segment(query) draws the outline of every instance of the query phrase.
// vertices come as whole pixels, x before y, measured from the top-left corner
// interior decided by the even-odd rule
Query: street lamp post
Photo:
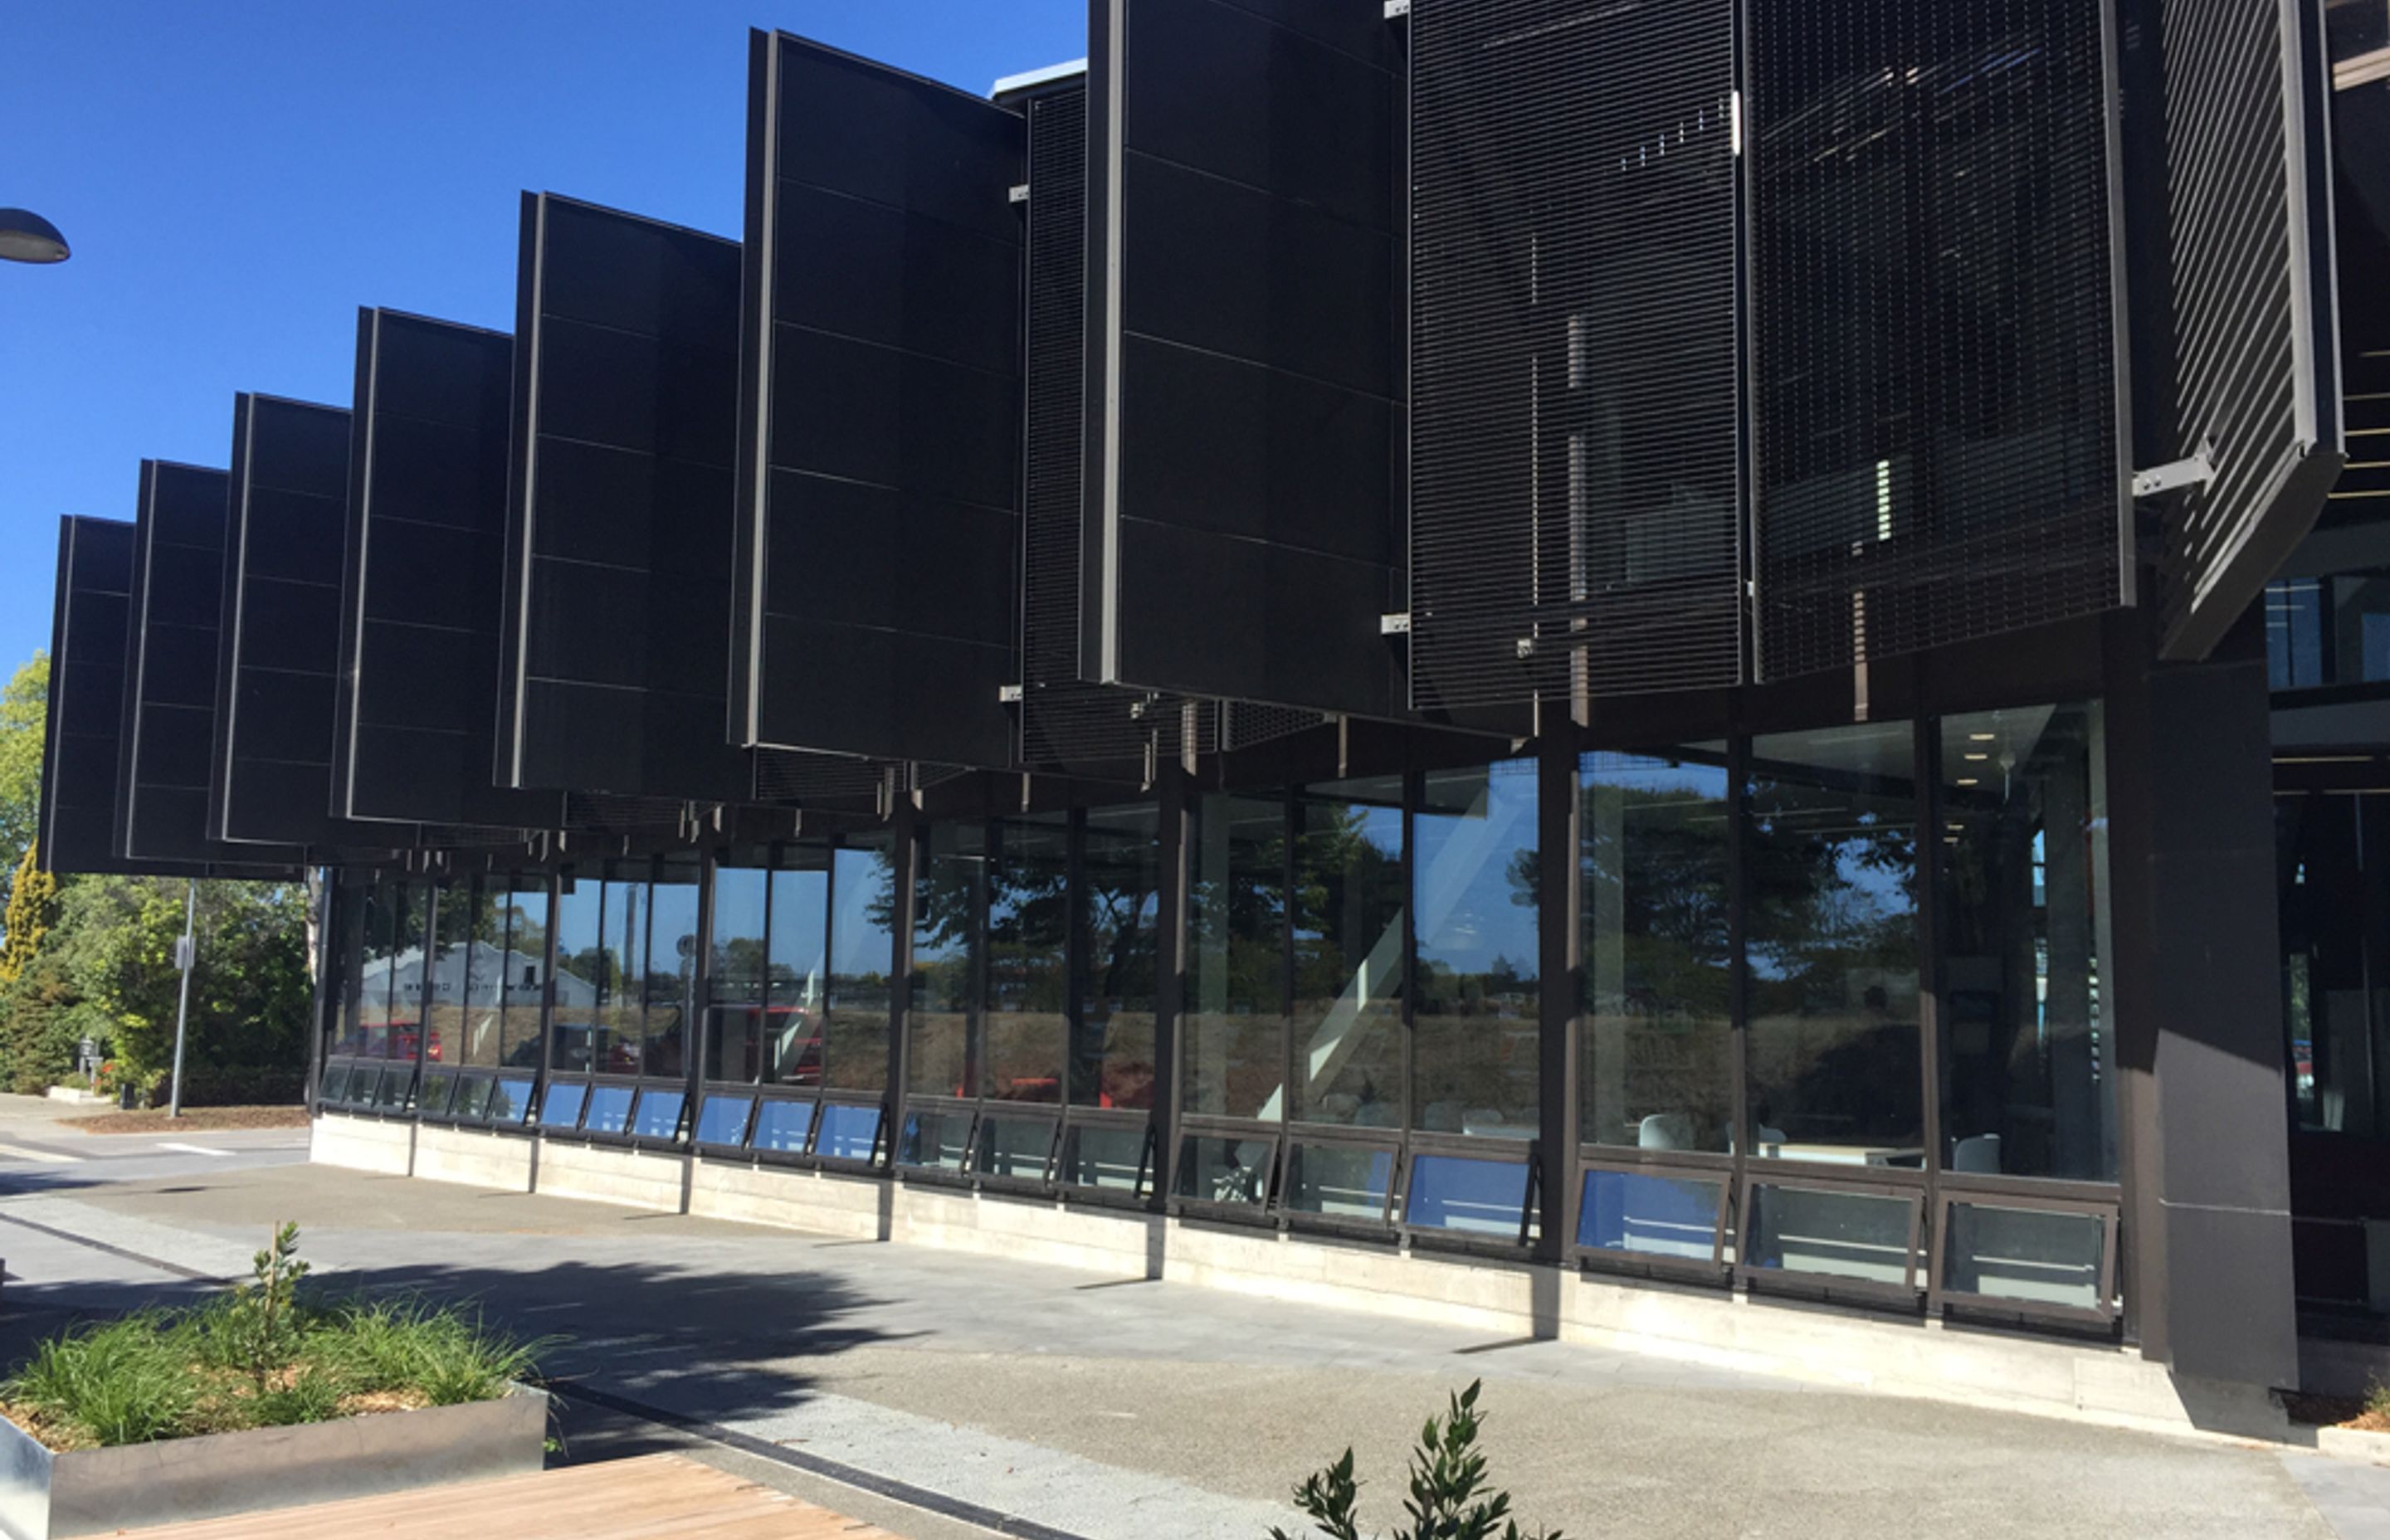
[[[71,253],[67,241],[58,228],[41,216],[26,210],[14,208],[0,208],[0,259],[31,263],[56,263],[67,260]]]

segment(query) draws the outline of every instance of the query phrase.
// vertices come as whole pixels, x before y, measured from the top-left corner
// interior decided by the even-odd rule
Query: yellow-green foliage
[[[38,845],[28,845],[10,886],[4,916],[0,916],[0,985],[11,983],[23,975],[55,920],[58,892],[57,879],[38,865]]]

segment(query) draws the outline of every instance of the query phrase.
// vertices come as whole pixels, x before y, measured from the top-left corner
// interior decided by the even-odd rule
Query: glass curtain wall
[[[513,1070],[537,1070],[541,1056],[541,1019],[546,986],[549,899],[548,880],[540,876],[519,876],[510,879],[505,897],[506,936],[500,986],[501,1022],[498,1063]]]
[[[1078,1009],[1072,1036],[1070,1099],[1074,1106],[1143,1110],[1152,1107],[1157,1067],[1156,985],[1161,910],[1160,816],[1156,806],[1089,809],[1086,815],[1077,915],[1084,935],[1084,967],[1076,988]]]
[[[1605,752],[1582,755],[1578,772],[1584,1023],[1580,1137],[1587,1144],[1659,1151],[1728,1152],[1735,1139],[1733,999],[1734,959],[1729,890],[1734,827],[1724,744],[1709,744],[1662,756]]]
[[[598,1060],[597,1047],[604,1033],[599,1008],[602,993],[612,971],[605,954],[603,927],[604,886],[594,866],[573,866],[562,873],[555,905],[556,945],[553,1020],[550,1035],[550,1068],[556,1073],[586,1075]]]
[[[1427,774],[1415,825],[1418,997],[1415,1008],[1413,1129],[1514,1139],[1532,1139],[1539,1126],[1540,925],[1536,764],[1521,761],[1471,769]]]

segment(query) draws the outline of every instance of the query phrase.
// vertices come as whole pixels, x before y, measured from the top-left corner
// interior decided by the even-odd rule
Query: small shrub
[[[1486,1458],[1474,1448],[1484,1420],[1475,1408],[1483,1381],[1473,1381],[1465,1391],[1452,1395],[1445,1419],[1428,1418],[1410,1460],[1409,1499],[1404,1507],[1411,1527],[1394,1530],[1389,1540],[1488,1540],[1498,1534],[1502,1540],[1561,1540],[1561,1530],[1525,1536],[1510,1514],[1510,1494],[1490,1488]],[[1293,1501],[1330,1540],[1360,1540],[1354,1453],[1349,1446],[1342,1457],[1295,1488]],[[1283,1530],[1273,1528],[1271,1540],[1291,1540]]]
[[[2365,1412],[2369,1417],[2390,1423],[2390,1384],[2375,1379],[2370,1385],[2365,1403]]]
[[[255,1258],[253,1278],[202,1304],[179,1310],[145,1312],[45,1341],[0,1389],[8,1415],[54,1449],[120,1444],[251,1428],[328,1420],[348,1413],[492,1400],[535,1373],[535,1357],[551,1340],[525,1342],[488,1328],[479,1317],[412,1296],[328,1302],[302,1288],[308,1265],[299,1258],[297,1226],[284,1224]]]

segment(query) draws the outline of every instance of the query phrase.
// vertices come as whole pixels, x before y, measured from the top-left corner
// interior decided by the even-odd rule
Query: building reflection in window
[[[839,847],[831,853],[832,912],[829,930],[829,982],[824,1030],[826,1084],[849,1092],[881,1092],[887,1087],[890,1038],[894,900],[893,869],[888,838],[882,836]]]
[[[1538,1129],[1539,965],[1536,762],[1530,759],[1425,775],[1416,820],[1413,889],[1416,900],[1418,995],[1414,1007],[1414,1127],[1428,1132],[1531,1139]]]
[[[1402,781],[1397,776],[1313,786],[1297,794],[1292,941],[1293,982],[1291,1025],[1296,1094],[1291,1110],[1266,1102],[1261,1114],[1324,1124],[1397,1128],[1402,1126],[1403,1047],[1402,1011],[1405,935]],[[1451,1108],[1451,1132],[1460,1132],[1460,1109]]]

